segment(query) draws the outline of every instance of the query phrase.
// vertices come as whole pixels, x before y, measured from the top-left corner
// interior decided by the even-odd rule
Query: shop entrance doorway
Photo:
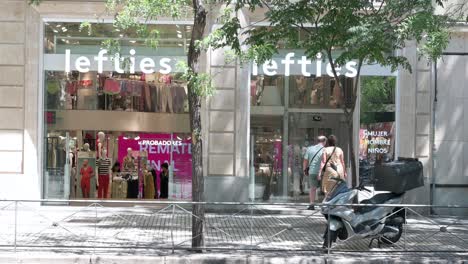
[[[302,202],[308,202],[309,182],[308,176],[303,174],[303,158],[307,147],[314,144],[317,137],[321,135],[328,136],[332,134],[336,135],[339,140],[338,144],[346,151],[347,142],[346,131],[343,114],[310,112],[295,112],[280,116],[256,115],[251,115],[251,178],[251,199],[262,201],[272,200]]]

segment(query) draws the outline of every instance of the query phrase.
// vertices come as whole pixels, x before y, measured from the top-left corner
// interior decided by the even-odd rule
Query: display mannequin
[[[86,152],[90,152],[90,147],[89,143],[85,143],[83,146],[83,151]]]
[[[105,133],[101,131],[99,133],[98,131],[97,148],[97,156],[95,156],[99,159],[102,153],[102,151],[104,147],[105,137]]]
[[[341,104],[341,97],[342,99],[341,90],[338,82],[335,82],[335,84],[333,90],[333,100],[330,101],[330,106],[335,107],[339,107]]]
[[[101,157],[97,160],[98,182],[98,198],[103,199],[103,198],[107,198],[109,186],[111,167],[111,161],[107,156],[107,150],[103,149]]]
[[[127,154],[123,159],[123,170],[126,171],[134,171],[135,169],[134,157],[132,155],[132,149],[130,148],[127,149]]]
[[[261,98],[265,87],[264,86],[264,75],[257,77],[256,82],[256,100],[254,105],[258,105],[257,106],[261,104]]]
[[[320,103],[322,103],[322,97],[323,87],[324,81],[323,83],[323,78],[319,77],[314,79],[313,85],[311,93],[311,102],[309,102],[313,105],[316,105]]]
[[[296,83],[297,90],[300,92],[302,92],[306,90],[306,86],[307,80],[304,76],[299,76],[299,77],[295,79]]]
[[[123,170],[125,174],[129,176],[127,183],[127,198],[135,199],[138,198],[139,192],[139,180],[138,175],[135,164],[135,159],[132,154],[133,149],[129,148],[127,150],[127,154],[123,159]]]
[[[304,76],[300,76],[295,79],[296,83],[296,89],[297,89],[295,97],[295,104],[299,104],[299,106],[301,106],[306,103],[306,90],[307,80]]]
[[[76,150],[74,145],[72,145],[70,146],[69,155],[69,159],[70,163],[69,164],[71,189],[70,197],[74,197],[76,192],[76,168],[75,150]]]
[[[80,169],[81,181],[80,186],[81,184],[82,196],[84,198],[90,198],[91,184],[91,178],[94,177],[94,171],[90,165],[87,159],[85,159],[81,168]]]

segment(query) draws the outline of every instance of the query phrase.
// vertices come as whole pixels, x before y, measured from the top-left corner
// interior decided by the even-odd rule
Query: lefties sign
[[[84,73],[97,68],[98,74],[104,71],[104,65],[112,62],[114,71],[122,74],[127,71],[132,74],[139,72],[147,74],[158,72],[162,74],[169,74],[173,72],[173,67],[177,61],[175,58],[163,57],[156,59],[149,57],[138,58],[135,49],[130,49],[129,54],[125,56],[117,53],[110,57],[107,49],[101,49],[96,56],[90,57],[86,56],[72,57],[71,49],[65,49],[65,72],[76,71]],[[321,60],[322,55],[318,54],[313,62],[305,56],[297,57],[293,51],[285,55],[284,58],[275,58],[266,62],[260,67],[254,62],[252,66],[252,74],[256,76],[260,74],[264,74],[268,76],[280,75],[289,76],[292,74],[300,74],[307,77],[314,75],[319,77],[325,74],[333,78],[333,70],[330,63],[325,63]],[[352,78],[357,75],[357,63],[351,60],[344,65],[335,67],[338,76],[342,75]],[[129,59],[128,69],[122,69],[124,59]]]

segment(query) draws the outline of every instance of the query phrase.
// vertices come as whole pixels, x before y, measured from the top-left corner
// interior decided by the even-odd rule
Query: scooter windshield
[[[327,200],[331,200],[332,199],[338,195],[342,193],[348,192],[349,191],[349,187],[348,189],[346,182],[342,181],[338,182],[337,182],[334,187],[328,195]]]

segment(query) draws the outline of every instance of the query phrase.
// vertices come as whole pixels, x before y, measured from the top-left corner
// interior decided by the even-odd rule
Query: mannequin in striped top
[[[107,197],[109,187],[110,175],[111,160],[107,157],[107,150],[103,149],[99,159],[97,160],[98,180],[98,198],[102,199]]]

